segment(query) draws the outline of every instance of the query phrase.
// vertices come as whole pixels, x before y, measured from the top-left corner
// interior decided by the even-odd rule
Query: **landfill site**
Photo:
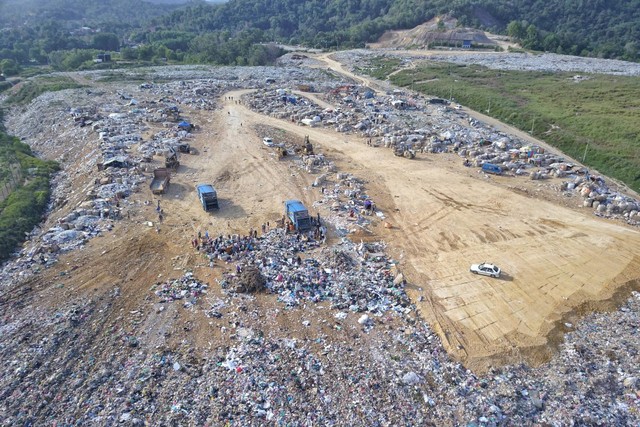
[[[83,87],[40,95],[30,104],[7,111],[6,127],[43,157],[60,162],[46,219],[0,272],[0,425],[265,426],[355,426],[640,425],[640,343],[636,334],[640,318],[640,200],[635,193],[526,134],[462,106],[353,74],[379,52],[362,51],[333,54],[289,53],[274,67],[223,67],[189,66],[64,73]],[[640,74],[639,65],[565,57],[576,72]],[[471,272],[471,265],[486,263],[499,266],[498,278]],[[527,67],[550,70],[555,62],[544,55],[528,58]],[[440,54],[437,60],[474,61],[475,55]],[[505,53],[497,63],[506,67],[519,60]]]

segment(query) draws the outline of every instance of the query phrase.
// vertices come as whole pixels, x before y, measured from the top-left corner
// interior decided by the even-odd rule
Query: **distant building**
[[[102,53],[97,55],[95,60],[94,61],[94,62],[99,63],[107,62],[111,62],[111,54],[107,53]]]
[[[84,26],[70,31],[71,36],[72,35],[77,36],[84,36],[88,35],[93,34],[97,31],[89,27]]]
[[[497,44],[490,39],[482,32],[477,30],[463,29],[457,29],[443,32],[432,32],[425,34],[422,40],[416,40],[428,45],[433,46],[460,47],[464,49],[471,49],[475,43],[476,46],[491,46]]]

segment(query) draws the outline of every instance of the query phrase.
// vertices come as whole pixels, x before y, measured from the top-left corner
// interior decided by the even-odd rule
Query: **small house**
[[[94,61],[98,63],[109,62],[111,62],[111,54],[107,53],[101,53],[96,55],[96,59]]]

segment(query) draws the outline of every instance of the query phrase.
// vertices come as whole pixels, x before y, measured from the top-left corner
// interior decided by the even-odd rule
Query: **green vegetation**
[[[0,81],[0,93],[1,93],[8,89],[12,87],[12,86],[11,82],[7,81]]]
[[[5,102],[12,104],[26,104],[28,103],[43,93],[47,92],[78,88],[83,87],[70,78],[62,76],[45,76],[25,82],[18,90],[15,94],[10,95]]]
[[[382,80],[384,80],[394,71],[400,68],[402,63],[401,59],[395,58],[374,57],[369,61],[369,65],[366,69],[358,68],[356,71],[370,75],[375,78]]]
[[[20,142],[17,138],[9,136],[0,130],[0,189],[7,191],[12,188],[11,193],[4,200],[0,201],[0,262],[7,260],[18,246],[25,241],[25,236],[42,220],[42,216],[46,209],[50,194],[50,175],[59,169],[57,163],[50,161],[44,161],[34,156],[29,146]],[[19,176],[21,182],[16,181]]]
[[[161,63],[204,63],[238,65],[269,65],[281,51],[263,46],[264,42],[277,42],[326,49],[361,47],[366,43],[376,41],[386,30],[410,28],[443,14],[457,19],[460,26],[470,26],[510,35],[528,49],[638,61],[640,57],[640,0],[596,0],[585,6],[583,0],[461,0],[453,2],[446,0],[261,0],[235,0],[220,4],[196,1],[181,6],[153,4],[138,0],[5,0],[6,8],[0,10],[0,51],[0,67],[6,68],[5,74],[15,74],[31,64],[49,64],[59,70],[99,67],[78,54],[93,55],[98,51],[121,52],[122,60]],[[66,63],[60,52],[76,52]]]
[[[485,8],[502,24],[497,28],[504,33],[504,23],[508,23],[506,31],[509,35],[518,40],[527,48],[569,54],[607,58],[617,58],[635,61],[639,60],[640,18],[640,0],[594,0],[587,5],[581,0],[521,0],[501,1],[481,0],[478,6]],[[477,19],[471,19],[470,24],[480,24]]]
[[[620,180],[636,191],[640,191],[640,122],[637,115],[640,110],[640,82],[639,78],[603,75],[586,75],[579,79],[574,78],[574,74],[558,73],[509,72],[492,70],[479,66],[461,66],[439,63],[434,63],[395,73],[390,79],[395,84],[413,88],[424,93],[445,98],[453,98],[460,103],[529,132],[575,158],[607,175]]]
[[[446,0],[434,0],[427,2],[420,0],[307,0],[234,0],[222,5],[197,5],[177,10],[171,14],[153,19],[158,26],[186,33],[220,31],[237,32],[239,28],[254,28],[265,32],[266,39],[321,48],[358,47],[378,39],[386,30],[411,28],[436,16],[446,15],[457,18],[460,25],[486,29],[506,35],[509,26],[512,34],[529,49],[553,51],[560,53],[638,60],[640,32],[640,0],[596,0],[585,7],[583,0],[462,0],[454,2]]]

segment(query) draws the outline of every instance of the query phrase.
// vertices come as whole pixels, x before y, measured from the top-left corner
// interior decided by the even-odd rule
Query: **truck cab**
[[[287,217],[291,222],[294,226],[297,231],[305,231],[311,229],[312,225],[310,217],[308,211],[304,206],[299,200],[286,200],[285,203],[285,212]]]
[[[482,172],[498,175],[502,174],[502,168],[498,165],[490,163],[484,163],[482,166]]]
[[[196,189],[197,193],[204,210],[208,212],[214,209],[218,209],[219,207],[217,196],[217,193],[213,186],[209,184],[197,184]]]

